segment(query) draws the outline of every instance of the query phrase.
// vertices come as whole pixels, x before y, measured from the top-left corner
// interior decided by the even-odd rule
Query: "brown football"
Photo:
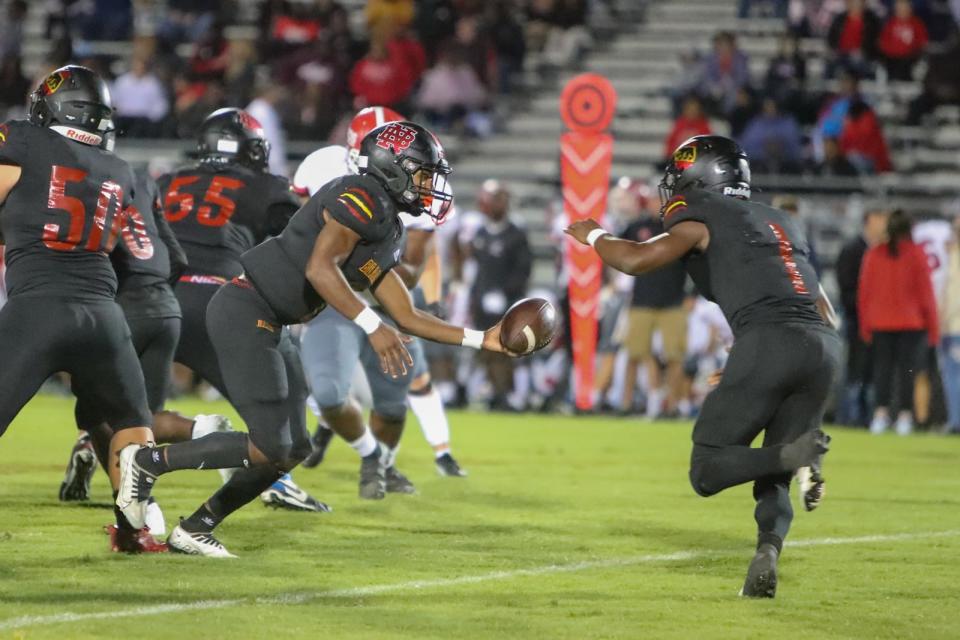
[[[528,355],[548,345],[553,338],[557,328],[558,318],[556,310],[552,304],[546,300],[539,298],[527,298],[517,302],[508,309],[503,317],[500,336],[501,344],[507,349],[514,353]]]

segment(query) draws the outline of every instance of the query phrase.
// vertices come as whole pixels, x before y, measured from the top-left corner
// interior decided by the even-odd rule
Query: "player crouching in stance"
[[[750,170],[746,156],[734,141],[720,136],[697,136],[686,141],[675,151],[660,185],[665,233],[642,244],[614,238],[591,219],[574,223],[566,232],[581,243],[592,245],[605,263],[627,274],[639,275],[680,259],[702,295],[719,304],[734,332],[735,342],[718,388],[708,395],[694,427],[690,479],[696,493],[708,497],[732,486],[753,481],[759,540],[741,594],[752,597],[773,597],[777,586],[777,562],[793,516],[789,493],[792,474],[810,466],[812,479],[806,500],[822,495],[821,463],[830,439],[820,429],[825,403],[840,359],[841,343],[833,325],[832,309],[807,258],[809,246],[788,214],[750,201]],[[761,448],[749,446],[762,430],[765,434]]]
[[[499,324],[484,332],[455,327],[414,308],[405,284],[392,269],[399,262],[404,243],[404,229],[398,217],[401,210],[416,215],[445,214],[453,200],[443,187],[450,169],[438,140],[430,131],[410,122],[392,122],[370,132],[361,145],[360,176],[348,176],[329,182],[296,213],[282,233],[245,253],[241,258],[245,273],[219,289],[211,301],[206,319],[228,391],[250,433],[213,434],[201,439],[160,448],[129,446],[120,453],[121,489],[116,503],[130,520],[141,523],[150,492],[158,475],[180,469],[242,467],[218,492],[173,530],[168,542],[172,550],[217,557],[232,556],[213,535],[214,528],[231,513],[258,496],[276,478],[299,463],[310,451],[303,406],[308,392],[299,357],[283,330],[284,326],[304,322],[329,304],[364,329],[384,371],[399,377],[413,364],[400,333],[385,323],[354,292],[369,289],[402,330],[427,339],[502,352]]]
[[[123,313],[114,300],[118,281],[109,257],[119,239],[131,250],[139,250],[145,241],[142,226],[131,222],[129,210],[135,190],[134,176],[129,166],[110,151],[109,136],[113,130],[111,98],[106,83],[88,68],[70,65],[52,72],[32,94],[28,121],[11,121],[0,126],[0,234],[6,246],[8,302],[0,311],[0,352],[5,360],[0,368],[0,435],[48,377],[59,370],[69,372],[77,400],[98,409],[98,415],[114,430],[109,441],[108,470],[114,490],[121,483],[116,453],[128,445],[135,447],[154,444],[144,379]],[[136,552],[166,550],[152,539],[141,517],[131,524],[117,509],[117,530],[114,540],[117,550]]]

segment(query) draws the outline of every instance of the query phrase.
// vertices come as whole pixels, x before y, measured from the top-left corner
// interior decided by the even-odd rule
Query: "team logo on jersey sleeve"
[[[0,146],[3,146],[7,142],[7,138],[9,131],[7,124],[0,124]]]
[[[371,284],[375,282],[380,276],[382,272],[380,267],[374,259],[370,259],[359,268],[360,272],[368,279]]]
[[[410,147],[416,138],[417,134],[416,130],[400,123],[391,123],[382,129],[378,135],[376,143],[378,147],[385,149],[392,149],[394,153],[398,154]]]
[[[44,94],[48,96],[53,94],[61,87],[63,83],[70,75],[70,71],[57,71],[48,76],[43,83],[43,88]]]

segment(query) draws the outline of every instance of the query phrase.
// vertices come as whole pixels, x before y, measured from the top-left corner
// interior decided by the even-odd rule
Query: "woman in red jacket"
[[[914,244],[911,239],[912,221],[904,211],[896,210],[890,215],[887,225],[888,241],[869,250],[864,257],[858,288],[858,305],[861,335],[865,342],[873,345],[874,377],[877,404],[870,430],[874,433],[883,433],[890,425],[890,411],[894,387],[898,391],[893,404],[899,410],[896,427],[898,435],[908,435],[913,427],[911,410],[915,371],[921,366],[926,345],[936,346],[939,340],[937,310],[927,257],[919,245]]]

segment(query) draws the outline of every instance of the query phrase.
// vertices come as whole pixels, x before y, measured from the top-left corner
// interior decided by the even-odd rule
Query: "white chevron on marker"
[[[599,204],[603,197],[605,190],[600,188],[595,188],[585,199],[581,199],[572,188],[566,187],[563,190],[563,195],[565,202],[568,206],[572,207],[574,211],[582,216],[586,216]]]
[[[569,271],[569,277],[577,284],[582,287],[586,287],[600,275],[600,268],[598,264],[595,263],[585,270],[580,269],[574,265],[571,265]]]
[[[594,148],[590,155],[585,158],[581,157],[577,151],[572,145],[564,143],[561,144],[562,155],[570,161],[577,173],[584,174],[588,173],[601,161],[611,148],[612,144],[610,141],[605,141]]]

